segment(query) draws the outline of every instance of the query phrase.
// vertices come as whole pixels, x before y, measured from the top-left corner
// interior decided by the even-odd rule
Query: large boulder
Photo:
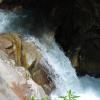
[[[51,79],[47,69],[46,70],[47,65],[48,67],[52,67],[51,66],[47,64],[46,60],[42,59],[41,60],[33,62],[33,63],[29,69],[30,72],[34,81],[43,87],[43,88],[47,94],[50,94],[55,87],[54,83],[53,83],[52,79]]]
[[[0,37],[0,50],[2,50],[7,54],[9,58],[15,61],[15,65],[18,66],[22,66],[29,70],[30,73],[34,81],[38,84],[42,86],[47,94],[50,94],[51,92],[54,88],[55,87],[52,80],[49,76],[49,72],[46,68],[45,63],[47,63],[45,59],[44,60],[43,56],[39,50],[39,49],[34,43],[26,41],[22,39],[21,38],[20,36],[15,33],[3,33],[5,34],[1,34]]]
[[[22,67],[16,67],[14,62],[14,60],[9,59],[9,58],[6,53],[0,50],[0,100],[30,100],[32,95],[33,96],[34,96],[40,99],[43,97],[47,96],[46,95],[44,91],[41,86],[37,85],[30,77],[30,76],[29,72]]]
[[[51,92],[55,87],[55,86],[52,80],[49,76],[49,72],[48,69],[46,69],[48,65],[50,68],[50,65],[44,63],[47,63],[46,59],[43,58],[43,56],[40,51],[38,46],[31,42],[25,41],[23,41],[22,44],[23,49],[22,50],[22,54],[25,56],[21,58],[24,58],[24,60],[21,60],[24,62],[25,60],[24,66],[26,66],[30,72],[33,79],[37,84],[41,85],[47,94],[50,94]]]
[[[29,43],[24,41],[24,40],[22,41],[21,37],[16,33],[3,33],[5,34],[0,34],[0,49],[7,53],[10,59],[16,60],[15,61],[16,65],[21,66],[21,65],[27,68],[29,68],[32,63],[36,60],[37,60],[41,59],[42,55],[41,54],[38,50],[34,43]]]

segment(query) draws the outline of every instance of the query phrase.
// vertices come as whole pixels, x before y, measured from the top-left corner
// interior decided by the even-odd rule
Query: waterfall
[[[51,43],[48,43],[48,40],[45,40],[50,38],[47,36],[49,35],[44,34],[43,38],[42,36],[41,39],[37,39],[34,37],[29,36],[28,39],[28,41],[31,41],[35,43],[40,49],[40,51],[44,57],[48,62],[51,67],[51,69],[47,69],[51,71],[53,75],[51,76],[56,86],[56,92],[59,95],[64,92],[64,93],[69,89],[77,90],[75,89],[77,89],[76,85],[78,85],[80,87],[79,81],[77,75],[76,77],[76,73],[74,69],[75,68],[72,68],[70,60],[65,56],[63,51],[61,51],[59,47],[55,41],[53,39]],[[57,92],[57,91],[61,91],[61,93]],[[68,87],[65,86],[67,85]],[[60,88],[59,86],[60,84]],[[44,37],[45,35],[45,38]]]
[[[42,39],[39,39],[35,37],[29,36],[27,39],[27,41],[30,41],[35,43],[40,49],[40,50],[44,57],[48,62],[51,66],[51,67],[47,69],[53,73],[53,75],[51,75],[51,77],[53,80],[56,86],[56,88],[53,92],[52,90],[51,96],[52,100],[59,100],[58,96],[66,95],[67,91],[68,90],[70,89],[77,95],[81,97],[77,100],[100,100],[99,98],[100,98],[99,92],[100,94],[100,88],[99,83],[100,85],[100,79],[98,79],[91,77],[87,75],[83,77],[79,78],[76,74],[75,70],[72,66],[70,60],[65,56],[64,52],[63,52],[55,41],[56,40],[52,40],[51,39],[51,43],[48,44],[49,35],[45,33],[43,37],[40,38]],[[54,76],[56,77],[53,77]]]
[[[55,41],[53,37],[52,39],[48,34],[44,32],[44,35],[40,37],[37,37],[29,35],[26,36],[25,39],[30,42],[33,42],[39,47],[40,51],[45,59],[46,59],[51,67],[47,68],[51,74],[50,77],[51,77],[53,81],[56,86],[56,89],[53,91],[52,92],[50,96],[52,99],[53,100],[59,100],[58,97],[62,95],[66,95],[67,91],[67,90],[71,89],[77,95],[81,97],[77,100],[100,100],[100,94],[99,96],[100,90],[100,85],[99,87],[100,81],[99,77],[98,79],[89,76],[79,77],[76,74],[75,70],[72,66],[70,60],[66,57],[64,53]],[[0,11],[0,32],[19,32],[26,33],[28,32],[24,26],[21,26],[21,21],[18,16],[18,15],[15,14],[2,11]],[[16,20],[20,20],[16,22]],[[25,17],[24,15],[23,17]]]

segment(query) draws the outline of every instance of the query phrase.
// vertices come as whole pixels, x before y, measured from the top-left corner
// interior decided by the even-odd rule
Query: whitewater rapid
[[[65,56],[64,52],[63,52],[55,41],[54,38],[51,41],[50,35],[46,35],[49,33],[44,33],[44,35],[40,37],[37,37],[30,35],[25,36],[25,34],[28,34],[28,32],[26,28],[25,29],[22,23],[23,23],[20,18],[22,18],[22,19],[26,17],[25,14],[23,17],[22,15],[19,17],[19,15],[9,12],[4,11],[0,11],[0,32],[13,32],[24,33],[24,34],[26,41],[30,42],[34,42],[40,49],[40,51],[51,66],[52,67],[47,68],[53,75],[50,76],[55,84],[56,85],[56,89],[53,91],[52,92],[50,96],[52,100],[59,100],[58,97],[62,95],[62,96],[66,95],[67,91],[68,90],[70,89],[77,95],[81,97],[77,100],[100,100],[100,79],[98,79],[88,76],[81,77],[79,78],[76,74],[75,70],[72,66],[70,60]]]

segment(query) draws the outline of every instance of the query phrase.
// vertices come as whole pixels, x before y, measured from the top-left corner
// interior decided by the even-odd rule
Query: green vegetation
[[[35,100],[37,99],[33,96],[32,95],[31,100]]]
[[[31,100],[38,100],[40,99],[38,99],[33,96],[32,95]],[[47,97],[43,97],[41,100],[49,100],[49,98]]]
[[[61,98],[63,100],[76,100],[81,96],[78,96],[74,95],[72,91],[70,90],[69,90],[66,95],[67,96],[62,96],[58,97]],[[31,98],[31,100],[38,100],[40,99],[36,99],[33,95]],[[40,100],[49,100],[49,98],[47,97],[45,97]]]
[[[79,96],[75,96],[70,89],[69,91],[68,91],[66,96],[61,96],[59,97],[63,100],[77,100],[78,97],[79,99]]]

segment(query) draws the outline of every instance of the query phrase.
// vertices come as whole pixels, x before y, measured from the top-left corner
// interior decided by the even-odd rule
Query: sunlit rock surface
[[[14,33],[12,34],[8,33],[6,34],[1,34],[0,37],[0,49],[6,52],[11,59],[15,60],[16,65],[21,65],[21,47],[22,49],[21,45],[22,43],[21,42],[21,38],[20,40],[19,36]]]
[[[16,65],[20,65],[19,66],[21,65],[27,68],[29,68],[32,63],[36,60],[42,59],[41,58],[42,56],[38,50],[37,52],[37,47],[32,43],[28,43],[22,40],[18,34],[16,33],[4,33],[3,35],[3,32],[0,36],[0,49],[7,53],[10,59],[16,60],[15,61]]]
[[[39,51],[37,46],[33,43],[29,42],[31,43],[25,42],[27,41],[22,41],[22,65],[25,66],[27,67],[25,68],[30,68],[33,63],[40,60],[41,58],[42,60],[42,55]],[[25,63],[25,61],[26,61],[26,62]]]
[[[44,66],[48,66],[44,64],[47,63],[45,59],[43,57],[39,50],[39,49],[34,43],[25,41],[26,40],[21,39],[21,35],[20,37],[17,33],[3,33],[5,34],[1,34],[0,37],[0,50],[1,50],[7,54],[10,60],[11,59],[15,61],[13,63],[17,66],[22,66],[26,68],[28,70],[29,70],[30,73],[34,81],[38,84],[43,87],[43,88],[47,94],[50,94],[51,92],[54,88],[55,87],[50,77],[49,76],[48,70],[44,68],[46,67]]]
[[[22,67],[17,67],[14,65],[14,61],[10,59],[8,59],[7,55],[2,51],[0,51],[0,100],[29,100],[32,95],[37,97],[40,98],[46,96],[46,95],[43,89],[38,85],[30,78],[30,74]]]

